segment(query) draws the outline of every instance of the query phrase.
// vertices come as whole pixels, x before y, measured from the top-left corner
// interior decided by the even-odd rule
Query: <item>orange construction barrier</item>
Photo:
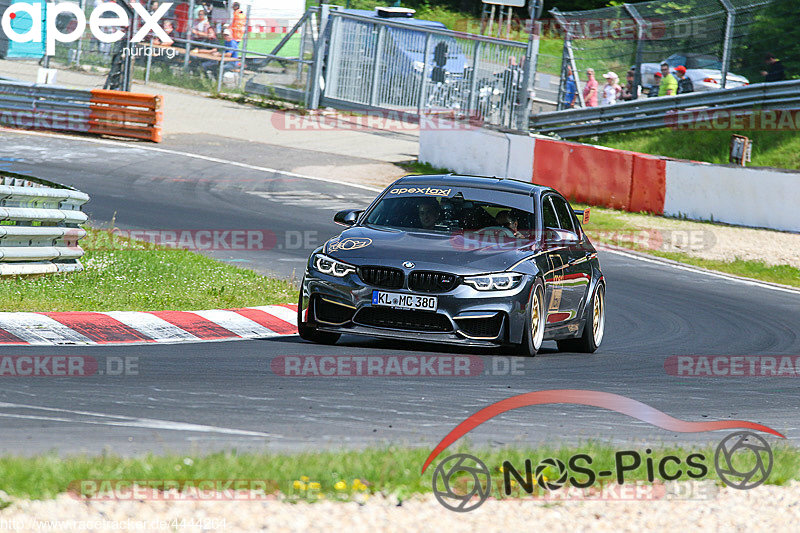
[[[135,138],[157,142],[162,142],[161,127],[163,116],[162,108],[163,100],[161,96],[108,90],[92,90],[91,95],[89,125],[89,133]]]

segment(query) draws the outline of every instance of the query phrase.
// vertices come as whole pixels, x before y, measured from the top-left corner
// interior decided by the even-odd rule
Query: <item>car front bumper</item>
[[[415,292],[404,288],[396,289],[380,288],[367,285],[354,273],[341,278],[307,270],[302,285],[301,320],[323,331],[389,338],[399,338],[418,341],[488,347],[521,342],[526,320],[526,312],[534,276],[526,275],[516,288],[502,291],[480,291],[462,283],[449,291],[441,293],[429,293]],[[435,296],[437,300],[437,311],[406,311],[390,307],[373,305],[374,290],[422,296]]]

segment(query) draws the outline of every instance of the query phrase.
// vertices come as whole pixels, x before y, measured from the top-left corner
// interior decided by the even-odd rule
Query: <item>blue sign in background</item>
[[[26,4],[40,5],[42,16],[42,38],[41,42],[33,42],[19,43],[8,39],[8,48],[6,58],[33,58],[37,59],[44,56],[46,28],[45,24],[46,2],[43,0],[25,0]],[[33,21],[30,15],[24,12],[18,12],[15,17],[11,22],[12,29],[19,33],[24,33],[30,29]],[[0,7],[5,7],[6,3],[0,1]],[[12,9],[14,4],[24,2],[15,2],[11,3]],[[4,34],[2,38],[7,38]]]

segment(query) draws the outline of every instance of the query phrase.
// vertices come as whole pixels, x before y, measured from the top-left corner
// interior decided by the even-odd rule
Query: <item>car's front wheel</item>
[[[525,356],[535,356],[541,347],[543,340],[546,321],[546,316],[544,296],[544,286],[541,279],[537,279],[534,284],[526,313],[526,320],[525,329],[521,343],[512,345],[506,348],[504,352],[509,354]]]
[[[302,321],[303,297],[302,288],[299,297],[297,316],[297,327],[300,338],[304,340],[320,344],[335,344],[339,339],[341,335],[338,333],[320,331]]]
[[[568,339],[557,341],[558,347],[560,351],[587,353],[594,353],[599,346],[603,338],[605,323],[605,288],[603,283],[598,283],[596,288],[589,308],[583,333],[580,337],[573,339]]]

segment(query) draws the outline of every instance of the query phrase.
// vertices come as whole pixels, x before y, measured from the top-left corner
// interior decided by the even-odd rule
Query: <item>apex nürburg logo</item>
[[[11,4],[5,11],[0,22],[3,31],[10,40],[20,43],[46,41],[45,54],[54,55],[56,41],[64,43],[75,42],[84,32],[88,23],[81,7],[77,3],[65,2],[47,5],[45,20],[45,31],[43,33],[41,5],[18,2]],[[125,33],[117,28],[128,27],[131,22],[125,10],[118,4],[111,2],[104,2],[92,11],[88,22],[93,38],[105,43],[113,43],[123,38]],[[142,24],[130,41],[135,43],[142,41],[151,30],[159,40],[170,45],[173,41],[158,23],[171,7],[173,3],[163,3],[153,13],[149,13],[141,3],[131,3],[132,10],[141,18]],[[56,24],[56,18],[62,14],[71,14],[76,20],[76,26],[66,33],[59,30]],[[21,33],[12,27],[12,21],[24,13],[31,21],[30,28]],[[114,31],[104,31],[105,28]]]

